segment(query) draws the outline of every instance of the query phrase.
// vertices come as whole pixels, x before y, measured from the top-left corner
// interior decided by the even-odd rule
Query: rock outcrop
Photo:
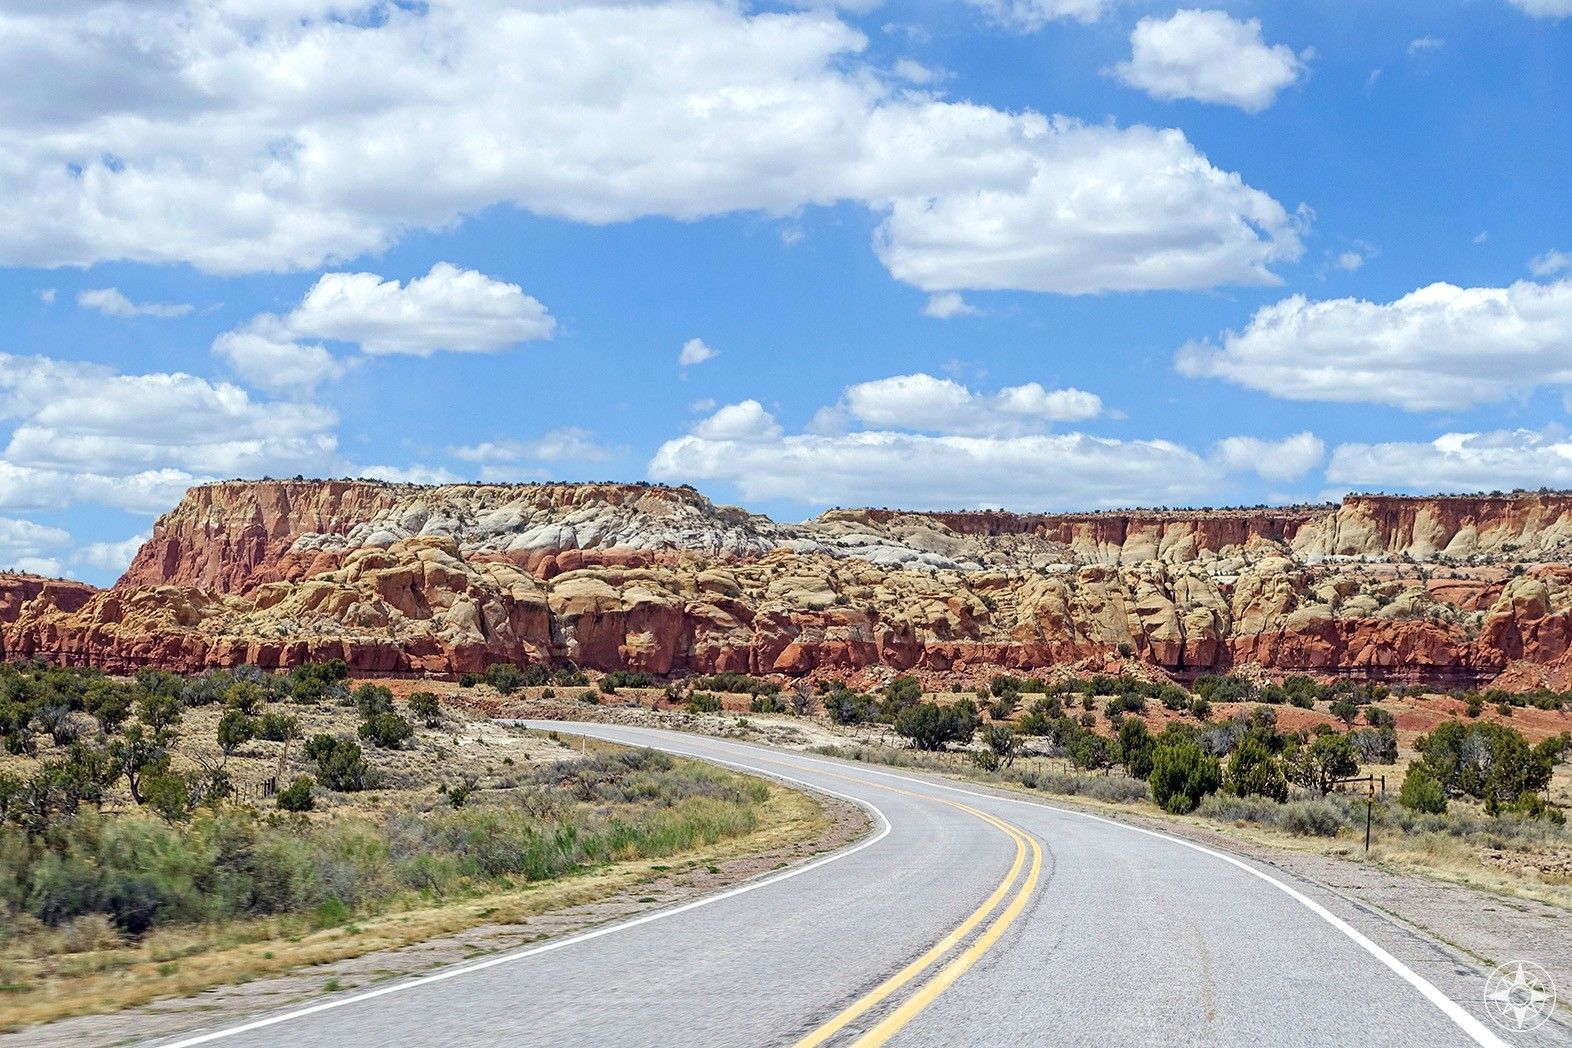
[[[16,575],[0,576],[0,643],[7,658],[35,656],[123,671],[149,664],[184,670],[248,662],[270,667],[340,656],[361,672],[458,673],[496,662],[563,662],[656,672],[848,673],[876,664],[960,681],[1070,661],[1100,666],[1138,659],[1178,676],[1254,663],[1268,670],[1472,682],[1512,669],[1509,680],[1536,680],[1532,667],[1572,667],[1572,496],[1555,494],[1428,498],[1350,497],[1337,506],[1045,515],[838,510],[796,525],[713,504],[691,488],[606,484],[414,486],[360,481],[228,482],[196,488],[160,522],[122,579],[110,590]]]

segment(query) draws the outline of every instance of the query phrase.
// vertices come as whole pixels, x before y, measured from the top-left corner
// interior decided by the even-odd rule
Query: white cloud
[[[309,395],[322,382],[338,379],[348,370],[349,362],[336,357],[319,343],[307,344],[295,340],[279,318],[271,314],[260,314],[243,328],[221,334],[213,342],[212,351],[223,359],[252,385],[273,392],[296,392]]]
[[[1213,455],[1227,471],[1236,473],[1253,472],[1266,479],[1282,481],[1297,479],[1321,464],[1326,454],[1324,442],[1310,432],[1302,432],[1278,441],[1272,441],[1246,436],[1234,436],[1219,441]]]
[[[895,76],[910,83],[918,85],[926,85],[935,83],[946,78],[946,74],[941,70],[932,69],[912,59],[903,57],[899,59],[892,65],[891,70]]]
[[[1535,386],[1572,384],[1572,280],[1548,284],[1518,282],[1506,288],[1462,288],[1440,282],[1385,304],[1349,298],[1315,301],[1296,295],[1259,309],[1243,332],[1225,332],[1220,346],[1204,342],[1183,347],[1175,361],[1182,374],[1223,378],[1288,399],[1381,403],[1413,411],[1453,409],[1494,401]]]
[[[678,359],[679,366],[684,368],[704,363],[718,356],[719,352],[698,338],[690,338],[682,346],[679,352]]]
[[[980,10],[991,20],[1019,32],[1033,32],[1056,20],[1071,20],[1084,23],[1096,21],[1110,4],[1110,0],[965,0],[972,6]]]
[[[51,287],[42,289],[38,292],[38,296],[41,302],[46,306],[53,305],[56,299],[58,293],[56,288]]]
[[[597,442],[594,433],[579,427],[562,427],[551,431],[536,439],[526,441],[508,440],[483,442],[475,445],[449,448],[449,453],[461,460],[471,462],[514,462],[525,460],[548,462],[573,461],[603,461],[611,457],[611,451]]]
[[[1030,121],[1022,117],[1019,157],[1025,180],[999,188],[961,189],[929,196],[896,198],[877,236],[876,251],[896,278],[931,292],[958,290],[1020,290],[1081,294],[1115,290],[1196,289],[1224,284],[1270,284],[1278,282],[1268,264],[1299,257],[1298,223],[1274,199],[1209,164],[1179,131],[1088,125],[1062,118]],[[946,123],[958,114],[944,113]]]
[[[72,556],[72,562],[118,574],[129,567],[137,552],[150,536],[146,534],[139,534],[117,542],[100,542],[90,543],[78,548]]]
[[[1365,256],[1357,251],[1350,250],[1339,253],[1333,263],[1338,269],[1348,272],[1353,272],[1362,267],[1366,260]]]
[[[31,521],[0,516],[0,568],[17,570],[48,576],[60,576],[63,572],[62,557],[71,544],[71,535],[62,529],[40,525]]]
[[[1265,44],[1259,19],[1237,20],[1220,10],[1182,9],[1167,18],[1147,17],[1140,20],[1130,35],[1132,57],[1110,71],[1122,81],[1160,100],[1188,99],[1234,106],[1252,114],[1270,107],[1279,92],[1306,75],[1309,53],[1297,54],[1287,46]]]
[[[524,293],[520,287],[439,261],[424,277],[412,279],[406,284],[370,273],[329,273],[322,276],[284,321],[285,328],[299,336],[355,343],[367,354],[428,356],[436,352],[493,352],[524,341],[549,339],[555,331],[555,321],[539,301]]]
[[[790,434],[754,399],[726,406],[658,449],[647,467],[650,478],[673,483],[727,481],[746,499],[783,499],[815,505],[889,505],[940,508],[1010,505],[1083,508],[1189,502],[1215,495],[1233,474],[1251,472],[1273,479],[1293,479],[1320,462],[1325,450],[1313,434],[1303,433],[1275,442],[1229,437],[1208,457],[1166,440],[1118,440],[1083,434],[1008,433],[973,425],[963,409],[981,400],[1041,412],[1047,393],[1033,384],[986,398],[927,376],[910,376],[850,388],[835,409],[842,421],[865,421],[869,429]],[[953,432],[913,433],[889,428],[915,424]]]
[[[930,296],[922,311],[925,316],[941,319],[947,319],[959,316],[978,316],[982,312],[971,305],[957,292],[942,292]]]
[[[1431,442],[1349,443],[1335,448],[1325,474],[1329,482],[1357,487],[1427,491],[1474,491],[1546,487],[1572,488],[1572,441],[1562,432],[1539,432],[1521,429],[1478,433],[1445,433]]]
[[[1551,249],[1530,260],[1528,267],[1533,276],[1543,278],[1551,277],[1558,273],[1572,269],[1572,256],[1557,249]]]
[[[1083,421],[1100,415],[1104,408],[1098,395],[1072,388],[1048,390],[1036,382],[1001,389],[993,395],[976,393],[956,381],[919,373],[860,383],[846,388],[838,404],[819,413],[809,428],[819,431],[844,430],[854,422],[878,429],[908,429],[954,435],[1009,434],[1045,429],[1051,423]]]
[[[115,287],[85,290],[77,294],[76,301],[79,307],[96,311],[109,316],[124,318],[139,316],[170,318],[185,316],[192,312],[193,307],[188,304],[156,303],[138,303],[131,300]],[[52,288],[50,296],[46,301],[53,302]]]
[[[1298,255],[1297,230],[1277,202],[1208,163],[1179,132],[1101,127],[934,98],[892,81],[862,55],[868,41],[829,10],[752,12],[734,3],[484,4],[447,0],[417,5],[328,4],[118,3],[85,0],[67,5],[32,4],[0,15],[0,226],[0,265],[83,265],[106,260],[189,263],[214,273],[313,268],[387,248],[411,229],[440,229],[498,204],[575,222],[615,223],[654,215],[689,220],[741,211],[786,216],[801,208],[855,201],[883,216],[878,248],[894,272],[928,290],[992,287],[1076,292],[1270,282],[1270,264]],[[1052,17],[1095,18],[1104,0],[998,0],[983,8],[1026,26]],[[446,339],[399,329],[369,343],[413,353]]]
[[[57,508],[90,501],[140,511],[168,508],[190,484],[226,476],[315,472],[337,464],[334,413],[316,405],[257,401],[241,388],[181,373],[119,374],[107,366],[48,358],[0,356],[0,416],[16,423],[0,457],[0,508]]]
[[[1440,50],[1445,47],[1445,40],[1432,36],[1423,36],[1410,41],[1406,48],[1407,54],[1410,58],[1423,54]]]
[[[706,441],[733,444],[758,444],[774,441],[783,434],[782,428],[757,400],[749,399],[742,402],[725,406],[693,427],[692,433],[696,438]]]
[[[556,323],[542,304],[517,286],[439,261],[425,276],[404,283],[369,273],[328,273],[319,278],[297,307],[285,315],[260,313],[243,327],[217,336],[211,349],[252,384],[271,391],[309,392],[322,382],[341,377],[354,362],[337,357],[314,339],[355,343],[364,354],[428,356],[437,352],[494,352],[524,341],[546,339],[554,335]]]
[[[379,465],[362,466],[354,471],[355,476],[368,479],[380,480],[395,483],[420,484],[452,484],[461,482],[465,479],[442,467],[419,464],[412,464],[408,466]]]
[[[1572,15],[1572,0],[1508,0],[1513,6],[1534,17],[1557,19]]]

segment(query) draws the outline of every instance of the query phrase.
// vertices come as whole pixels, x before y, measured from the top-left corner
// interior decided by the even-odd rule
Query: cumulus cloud
[[[1231,438],[1209,457],[1166,440],[1120,440],[1079,433],[1054,434],[972,435],[960,432],[916,433],[883,428],[790,434],[754,399],[727,406],[658,449],[647,467],[651,479],[677,483],[719,481],[730,483],[747,499],[783,499],[814,505],[892,505],[946,508],[1010,505],[1058,508],[1089,508],[1188,502],[1214,495],[1232,473],[1255,472],[1278,480],[1305,473],[1321,455],[1319,440],[1305,433],[1277,443],[1256,442],[1261,458],[1247,461],[1245,438]],[[938,428],[949,423],[943,402],[891,399],[882,404],[864,400],[868,418],[924,419]]]
[[[84,290],[77,295],[76,300],[79,307],[96,311],[112,317],[125,318],[144,316],[160,318],[174,318],[190,314],[194,308],[188,304],[164,303],[136,303],[116,288],[108,288]],[[51,293],[46,302],[53,302],[53,288]]]
[[[328,273],[319,278],[297,306],[286,315],[260,313],[243,327],[220,335],[213,343],[213,352],[229,362],[236,372],[264,390],[309,392],[322,382],[341,377],[351,364],[312,339],[355,344],[364,354],[426,356],[439,352],[491,353],[525,341],[551,338],[557,325],[544,305],[515,285],[439,261],[426,275],[404,283],[369,273]]]
[[[1494,401],[1535,386],[1572,384],[1572,280],[1546,284],[1519,282],[1505,288],[1463,288],[1441,282],[1427,286],[1386,304],[1348,298],[1314,301],[1298,294],[1258,310],[1242,332],[1225,332],[1219,344],[1195,343],[1182,348],[1175,361],[1182,374],[1223,378],[1288,399],[1380,403],[1414,411],[1453,409]]]
[[[357,344],[365,354],[428,356],[437,352],[493,352],[524,341],[550,339],[557,325],[544,306],[518,286],[440,261],[425,275],[405,284],[370,273],[329,273],[322,276],[284,321],[286,329],[303,336]]]
[[[313,472],[336,463],[335,414],[320,406],[282,401],[259,401],[239,387],[182,373],[121,374],[106,366],[48,358],[0,356],[0,417],[15,423],[0,458],[0,507],[45,508],[92,501],[139,511],[168,508],[190,484],[225,476]]]
[[[704,363],[718,356],[719,352],[698,338],[690,338],[682,346],[679,352],[678,359],[679,366],[684,368]]]
[[[543,462],[582,461],[603,461],[611,457],[611,451],[599,443],[593,433],[580,427],[562,427],[551,431],[531,441],[505,440],[483,442],[475,445],[449,448],[449,453],[460,460],[479,463],[494,462],[517,462],[527,460]]]
[[[1425,491],[1467,491],[1549,487],[1572,488],[1572,440],[1560,430],[1538,431],[1520,429],[1489,432],[1457,432],[1444,434],[1429,442],[1349,443],[1335,447],[1325,474],[1329,482],[1357,487]]]
[[[752,12],[730,2],[488,5],[451,0],[415,5],[127,3],[85,0],[67,5],[32,4],[0,14],[0,177],[9,190],[0,201],[0,264],[53,266],[113,260],[184,262],[218,273],[314,268],[389,247],[410,229],[440,229],[497,204],[578,222],[607,223],[657,216],[688,220],[742,211],[784,216],[804,207],[857,202],[881,216],[877,248],[896,276],[933,291],[985,287],[1076,292],[1267,283],[1272,264],[1298,255],[1298,229],[1278,202],[1208,162],[1179,131],[1101,126],[937,98],[890,79],[862,56],[868,41],[830,10]],[[1104,0],[988,0],[981,7],[1026,26],[1054,17],[1095,18]],[[418,352],[440,335],[373,338],[387,352]]]
[[[959,316],[977,316],[982,312],[971,305],[958,292],[944,292],[930,296],[923,310],[925,316],[940,319],[947,319]]]
[[[89,543],[78,548],[71,557],[74,563],[117,574],[123,573],[130,565],[141,546],[151,535],[139,534],[120,541]]]
[[[1299,55],[1285,45],[1266,45],[1259,19],[1237,20],[1220,10],[1182,9],[1167,18],[1149,17],[1140,20],[1130,35],[1131,58],[1110,70],[1118,79],[1160,100],[1187,99],[1234,106],[1252,114],[1270,107],[1279,92],[1305,76],[1309,51]]]
[[[810,428],[819,431],[844,430],[854,423],[881,429],[908,429],[947,434],[999,434],[1041,430],[1053,423],[1082,421],[1102,415],[1103,405],[1098,395],[1074,388],[1049,390],[1035,382],[1000,389],[996,394],[977,393],[956,381],[916,372],[847,386],[836,406],[819,412]]]
[[[894,277],[930,292],[962,290],[1023,290],[1072,294],[1157,289],[1196,289],[1231,283],[1268,284],[1279,282],[1268,265],[1299,256],[1298,220],[1272,198],[1211,165],[1180,132],[1138,126],[1125,129],[1029,116],[1018,118],[1023,179],[1019,184],[895,198],[876,236],[876,252]],[[944,125],[956,123],[955,114],[945,114]]]
[[[50,576],[60,576],[63,571],[62,557],[73,543],[69,533],[59,528],[44,526],[28,520],[0,516],[0,568],[28,572]]]
[[[1235,473],[1252,472],[1266,479],[1280,481],[1293,480],[1303,476],[1322,463],[1326,455],[1325,443],[1311,432],[1302,432],[1277,441],[1245,436],[1228,437],[1218,442],[1213,456],[1226,471]]]

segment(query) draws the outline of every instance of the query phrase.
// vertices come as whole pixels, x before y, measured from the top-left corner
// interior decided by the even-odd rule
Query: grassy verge
[[[595,755],[542,768],[520,794],[465,810],[338,820],[326,826],[251,819],[260,837],[233,848],[245,820],[241,812],[215,816],[215,825],[169,828],[135,816],[115,820],[113,847],[93,853],[95,865],[119,852],[145,868],[150,858],[169,859],[151,870],[175,915],[183,905],[233,910],[236,898],[255,908],[259,892],[269,887],[291,901],[274,912],[199,920],[167,918],[132,939],[100,907],[48,925],[31,913],[7,925],[0,951],[0,1028],[11,1028],[75,1015],[109,1011],[410,944],[484,924],[513,923],[548,911],[600,900],[682,868],[711,865],[815,839],[828,820],[813,798],[773,783],[648,751]],[[258,838],[267,844],[266,883],[240,883],[232,862],[220,877],[201,858],[255,851]],[[0,862],[0,890],[13,889],[26,874]],[[83,843],[103,844],[88,827],[75,827]],[[157,847],[122,848],[125,834]],[[230,849],[213,849],[213,837],[225,838]],[[81,903],[104,898],[89,890]],[[218,826],[226,816],[241,822]]]
[[[1146,783],[1117,773],[1106,775],[1055,771],[1019,766],[989,772],[959,757],[877,745],[816,746],[813,752],[839,758],[933,772],[1000,788],[1072,798],[1079,804],[1113,814],[1137,814],[1145,818],[1222,833],[1255,845],[1335,856],[1461,884],[1505,896],[1529,899],[1572,911],[1572,832],[1542,820],[1488,816],[1465,808],[1440,816],[1413,814],[1388,799],[1376,803],[1369,856],[1363,853],[1365,801],[1351,796],[1304,797],[1284,803],[1218,794],[1206,798],[1194,815],[1172,815],[1151,802]]]

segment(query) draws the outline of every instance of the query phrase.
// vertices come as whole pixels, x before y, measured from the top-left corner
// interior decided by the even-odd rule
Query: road
[[[551,728],[701,757],[796,782],[855,801],[871,813],[873,833],[846,849],[708,898],[481,962],[169,1042],[169,1046],[520,1045],[642,1046],[647,1045],[1239,1045],[1436,1046],[1568,1043],[1559,1023],[1527,1035],[1501,1033],[1484,1015],[1482,975],[1411,932],[1346,923],[1321,905],[1337,901],[1272,870],[1166,836],[1026,799],[1009,798],[902,772],[721,740],[610,725],[552,723]]]

